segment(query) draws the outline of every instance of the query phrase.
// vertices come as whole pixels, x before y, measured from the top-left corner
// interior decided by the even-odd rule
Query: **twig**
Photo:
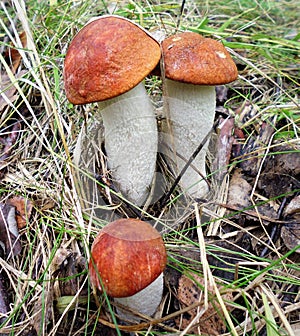
[[[178,175],[170,189],[162,199],[161,204],[161,208],[165,207],[170,197],[180,181],[182,177],[191,164],[197,156],[203,147],[210,137],[214,129],[218,122],[219,121],[216,121],[211,129],[206,135],[201,142],[194,152],[193,152],[191,156],[184,166],[181,171]]]
[[[282,220],[259,214],[257,211],[242,209],[241,209],[238,207],[233,205],[220,203],[215,203],[227,209],[235,211],[240,214],[241,213],[247,215],[251,217],[255,217],[255,218],[264,220],[272,223],[283,224],[289,224],[292,222],[290,221]]]
[[[272,228],[271,232],[269,236],[269,239],[267,243],[268,245],[272,243],[275,237],[278,232],[279,226],[277,225],[273,225]],[[277,218],[280,219],[284,208],[287,200],[287,198],[285,197],[282,202],[280,208],[278,212],[278,214]],[[262,258],[266,255],[269,249],[269,246],[265,246],[260,255]]]
[[[176,30],[178,30],[180,26],[182,15],[184,10],[185,4],[186,1],[184,0],[182,0],[180,11],[180,14],[179,14],[176,26]]]

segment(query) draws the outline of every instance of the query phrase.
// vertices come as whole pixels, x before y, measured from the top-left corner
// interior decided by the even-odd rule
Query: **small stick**
[[[170,189],[167,193],[163,198],[161,202],[161,208],[165,207],[171,195],[180,181],[182,177],[193,161],[199,153],[203,147],[210,137],[214,129],[217,124],[217,120],[211,129],[206,135],[201,142],[184,166],[181,171],[178,175]]]
[[[176,26],[176,30],[177,30],[179,29],[182,16],[184,10],[185,4],[186,1],[184,0],[182,0],[180,11],[180,14],[179,14]]]

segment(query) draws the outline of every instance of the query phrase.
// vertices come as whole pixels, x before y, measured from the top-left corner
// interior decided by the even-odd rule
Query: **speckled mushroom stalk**
[[[157,150],[157,131],[156,120],[153,107],[143,84],[143,80],[155,67],[159,62],[161,54],[159,44],[145,30],[128,20],[117,16],[111,15],[101,17],[88,23],[73,39],[67,52],[64,65],[64,82],[67,97],[72,104],[83,104],[98,102],[100,111],[99,118],[103,118],[106,155],[108,159],[108,167],[111,172],[114,184],[122,193],[124,197],[139,206],[143,205],[148,195],[155,169]]]
[[[135,204],[139,206],[143,205],[147,198],[155,169],[156,161],[158,136],[156,119],[151,101],[142,82],[128,92],[114,98],[98,103],[104,127],[105,135],[105,148],[108,159],[108,165],[113,177],[124,196]]]
[[[110,223],[103,228],[97,236],[92,246],[89,267],[90,280],[101,292],[104,288],[108,296],[113,297],[115,301],[136,311],[145,315],[150,316],[155,313],[162,299],[163,285],[163,271],[166,265],[166,252],[164,244],[159,232],[152,227],[149,223],[136,219],[120,219]],[[132,314],[121,309],[117,309],[118,314],[122,319],[126,319],[138,321],[139,319]]]
[[[170,125],[171,129],[165,128],[166,133],[170,135],[168,140],[173,152],[168,154],[167,159],[171,165],[175,166],[175,170],[178,175],[193,153],[213,126],[215,115],[216,101],[215,86],[231,82],[237,78],[237,68],[230,55],[223,45],[219,42],[191,32],[175,34],[162,42],[162,48],[165,71],[165,93],[164,98],[167,108],[166,114],[170,121],[165,125]],[[208,141],[180,180],[180,185],[184,192],[193,198],[204,198],[208,192],[208,185],[204,178],[206,174],[206,156],[208,145]]]

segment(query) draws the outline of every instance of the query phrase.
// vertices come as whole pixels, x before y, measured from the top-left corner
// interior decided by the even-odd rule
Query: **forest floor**
[[[300,139],[300,62],[300,32],[299,1],[192,0],[181,3],[169,1],[54,1],[11,0],[0,2],[0,335],[122,335],[130,332],[137,335],[295,335],[300,335]],[[152,195],[143,211],[110,189],[112,182],[107,171],[101,121],[94,123],[94,117],[98,115],[97,104],[75,106],[68,102],[64,89],[63,72],[65,55],[72,38],[91,18],[112,13],[127,18],[147,29],[167,37],[180,31],[192,31],[220,41],[226,46],[237,66],[239,75],[237,81],[216,87],[216,115],[207,158],[207,177],[211,191],[202,199],[191,199],[179,185],[173,185],[177,176],[167,164],[163,152],[158,152],[156,182]],[[168,254],[168,264],[165,271],[163,300],[154,317],[141,317],[141,323],[124,323],[115,313],[113,300],[101,294],[96,301],[89,280],[87,266],[94,237],[106,223],[118,217],[140,217],[156,226],[162,234]],[[147,77],[145,84],[156,111],[158,127],[163,119],[163,99],[165,95],[162,78],[154,75]],[[87,132],[87,137],[79,155],[79,165],[74,159],[82,133]]]

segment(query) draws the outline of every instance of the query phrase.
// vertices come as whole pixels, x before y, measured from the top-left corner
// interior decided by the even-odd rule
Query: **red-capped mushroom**
[[[97,236],[92,246],[91,253],[91,259],[89,263],[89,271],[91,283],[102,291],[104,289],[109,296],[116,298],[115,300],[144,314],[149,316],[154,314],[162,298],[163,286],[163,271],[166,265],[167,256],[163,240],[158,231],[152,227],[149,223],[136,219],[120,219],[110,223],[103,228]]]
[[[165,68],[165,82],[166,94],[164,98],[167,102],[169,114],[169,123],[171,127],[172,143],[174,144],[173,153],[169,154],[167,159],[171,164],[175,164],[177,173],[179,173],[193,153],[213,126],[216,103],[215,86],[234,81],[238,75],[236,66],[229,53],[223,45],[217,41],[192,32],[184,32],[171,36],[162,42],[163,63]],[[206,174],[205,161],[208,141],[181,179],[180,184],[184,191],[193,198],[203,198],[208,193],[208,186],[204,178]]]
[[[124,196],[138,205],[142,205],[146,200],[155,169],[157,149],[157,126],[153,107],[143,84],[143,80],[155,67],[158,63],[161,55],[159,43],[152,38],[145,30],[127,19],[109,14],[94,20],[81,29],[71,42],[66,55],[64,65],[64,84],[67,97],[72,104],[83,104],[98,102],[105,130],[105,147],[108,159],[108,166],[111,171],[114,181]]]

